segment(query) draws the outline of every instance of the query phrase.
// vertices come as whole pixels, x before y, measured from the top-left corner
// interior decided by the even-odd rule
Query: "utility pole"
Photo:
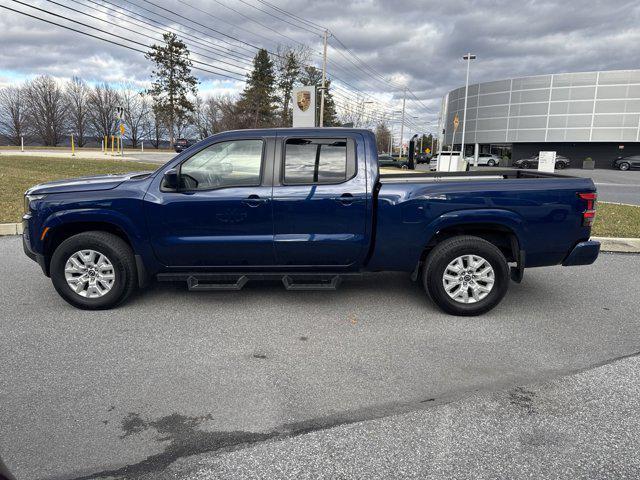
[[[322,76],[321,96],[320,115],[320,127],[324,127],[324,111],[325,103],[326,81],[326,74],[327,54],[328,30],[325,29],[323,37],[323,53]]]
[[[462,123],[463,123],[461,145],[461,150],[460,154],[461,156],[461,160],[464,161],[465,155],[465,140],[466,118],[468,95],[469,78],[470,64],[471,60],[475,59],[476,55],[469,53],[465,55],[464,54],[463,59],[467,61],[466,79],[465,90],[465,95],[463,116]]]
[[[402,112],[401,124],[400,135],[400,157],[402,156],[403,148],[403,135],[404,131],[405,113],[406,99],[407,89],[405,86],[404,91],[403,101]]]

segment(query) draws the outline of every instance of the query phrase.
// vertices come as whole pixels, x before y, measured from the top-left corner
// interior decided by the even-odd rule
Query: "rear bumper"
[[[600,249],[600,242],[594,241],[585,241],[577,244],[561,264],[564,266],[589,265],[595,262],[598,256]]]

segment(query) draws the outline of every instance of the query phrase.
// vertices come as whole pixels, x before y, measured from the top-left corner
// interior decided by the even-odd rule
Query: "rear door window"
[[[317,139],[291,138],[285,142],[283,183],[291,185],[338,184],[346,181],[355,175],[356,167],[354,150],[347,139]]]

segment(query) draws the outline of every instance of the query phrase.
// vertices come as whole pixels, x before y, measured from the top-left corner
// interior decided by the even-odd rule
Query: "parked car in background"
[[[378,163],[379,167],[391,168],[408,169],[408,161],[404,159],[395,158],[389,155],[384,154],[382,155],[378,155]]]
[[[418,164],[426,164],[430,163],[431,155],[424,153],[420,153],[415,156],[415,163]]]
[[[493,167],[499,165],[501,159],[497,155],[489,153],[480,153],[478,156],[478,166],[486,166]],[[474,165],[475,157],[472,155],[466,157],[466,161],[471,165]]]
[[[624,171],[635,169],[640,169],[640,155],[630,155],[632,156],[620,157],[616,158],[612,163],[612,167],[619,170]]]
[[[513,166],[517,168],[527,169],[528,168],[538,168],[539,160],[539,156],[535,154],[535,156],[527,158],[520,159],[513,162]],[[556,155],[556,159],[555,168],[559,170],[564,169],[570,166],[570,160],[562,155]]]
[[[180,153],[189,147],[191,144],[188,139],[186,139],[182,138],[178,139],[174,142],[174,148],[177,153]]]

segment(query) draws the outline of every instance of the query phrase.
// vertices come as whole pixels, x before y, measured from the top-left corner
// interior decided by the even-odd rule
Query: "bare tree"
[[[83,147],[86,143],[86,138],[89,133],[89,99],[90,89],[86,83],[80,78],[75,76],[66,84],[65,93],[65,99],[67,107],[68,119],[70,126],[71,133],[74,134],[78,147]]]
[[[52,77],[46,76],[39,76],[29,82],[25,87],[28,123],[34,134],[45,146],[54,146],[61,142],[65,129],[66,105],[63,91],[59,84]]]
[[[96,134],[101,137],[113,135],[116,133],[117,123],[116,108],[120,103],[120,96],[117,91],[105,83],[96,85],[91,91],[89,97],[89,104],[90,110],[89,117],[89,121]]]
[[[378,152],[383,152],[390,151],[391,131],[385,121],[382,121],[376,125],[375,132],[377,148]]]
[[[198,97],[196,101],[195,126],[197,134],[200,139],[203,139],[221,130],[220,123],[223,115],[222,113],[221,104],[225,101],[219,96],[213,96],[203,100],[202,98]]]
[[[145,125],[145,129],[147,132],[147,137],[155,148],[159,148],[163,138],[167,134],[166,125],[166,121],[163,117],[162,111],[155,102],[154,102],[151,108],[151,114],[147,116],[147,121]]]
[[[120,93],[121,105],[123,108],[124,121],[126,128],[126,134],[130,140],[133,148],[137,148],[141,138],[145,136],[145,125],[151,112],[151,102],[149,97],[143,92],[138,91],[132,84],[126,84]]]
[[[5,136],[15,145],[20,145],[22,136],[26,134],[26,102],[24,88],[21,86],[10,86],[0,90],[0,133]]]
[[[374,116],[366,111],[364,97],[357,96],[353,101],[346,101],[341,107],[341,112],[340,119],[343,124],[351,125],[355,128],[369,128],[373,123]]]
[[[220,119],[218,131],[232,130],[241,128],[242,124],[242,120],[238,114],[238,102],[234,97],[227,95],[223,95],[217,99],[217,105],[220,110],[221,117]]]

